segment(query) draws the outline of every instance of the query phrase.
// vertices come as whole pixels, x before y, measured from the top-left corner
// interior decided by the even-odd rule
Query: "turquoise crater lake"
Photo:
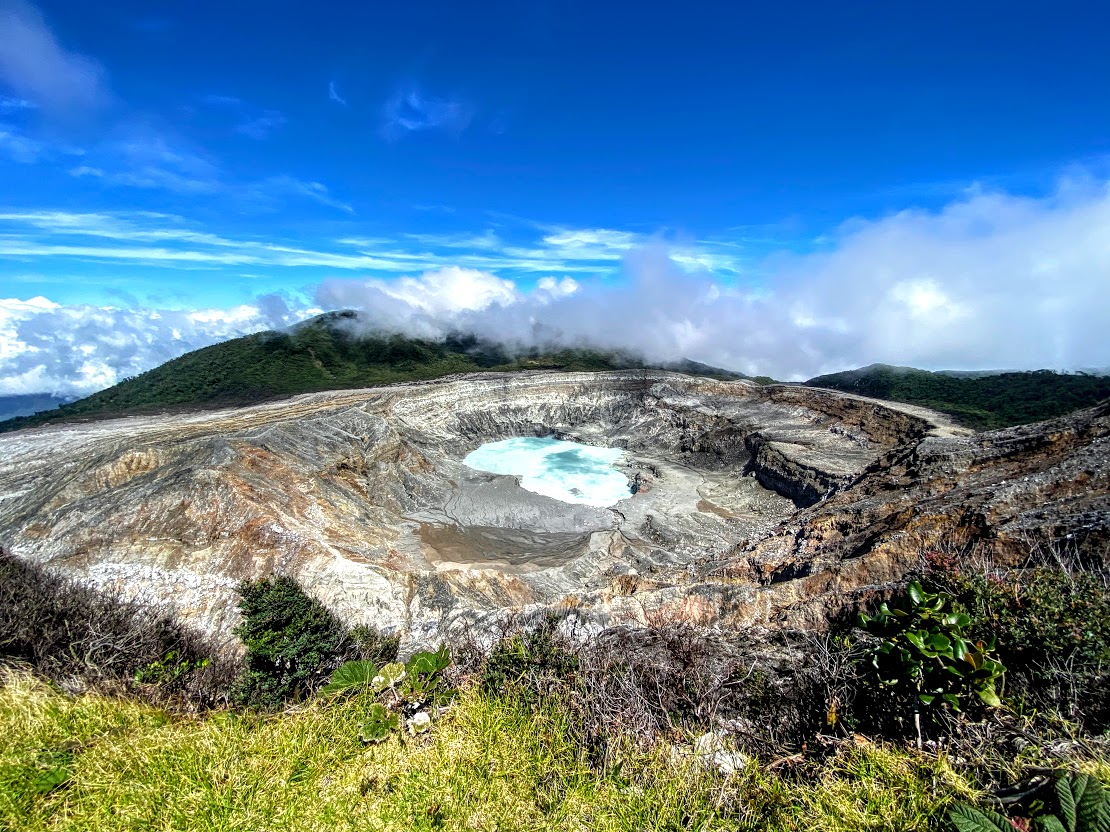
[[[631,496],[629,479],[613,466],[625,456],[621,449],[597,447],[554,438],[518,437],[484,444],[466,456],[463,463],[474,469],[490,473],[519,476],[521,488],[565,502],[607,507]]]

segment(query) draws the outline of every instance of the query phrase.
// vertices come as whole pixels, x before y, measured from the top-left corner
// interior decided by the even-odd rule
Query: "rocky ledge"
[[[235,588],[239,581],[277,572],[291,575],[350,622],[402,631],[411,644],[435,641],[457,627],[489,627],[508,612],[559,607],[594,627],[673,620],[723,627],[818,624],[834,609],[901,577],[927,547],[978,544],[1005,558],[1034,546],[1110,544],[1107,406],[1022,429],[974,435],[928,411],[812,388],[717,381],[649,370],[594,374],[535,373],[474,375],[367,390],[315,394],[243,409],[51,427],[0,436],[0,543],[18,555],[150,604],[171,605],[180,616],[226,639],[236,619]],[[636,492],[610,509],[570,505],[522,490],[514,478],[474,472],[460,462],[482,442],[519,435],[547,435],[625,449],[624,467]]]

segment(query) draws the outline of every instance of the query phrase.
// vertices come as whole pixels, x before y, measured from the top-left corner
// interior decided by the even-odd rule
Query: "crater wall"
[[[403,632],[412,644],[434,641],[455,627],[488,625],[507,612],[549,607],[576,610],[591,626],[642,622],[658,615],[711,625],[752,626],[816,619],[830,593],[863,591],[896,573],[873,538],[866,566],[843,567],[860,553],[844,542],[869,524],[893,527],[876,481],[898,469],[900,495],[916,487],[905,460],[940,446],[962,473],[974,468],[979,440],[929,412],[806,387],[717,381],[651,372],[482,374],[368,390],[315,394],[248,408],[57,426],[0,436],[0,542],[17,555],[151,604],[170,606],[183,618],[225,638],[237,619],[235,585],[274,572],[292,575],[347,620]],[[523,435],[548,435],[626,450],[624,469],[638,492],[609,509],[566,504],[522,490],[513,478],[475,472],[461,463],[464,455],[485,441]]]

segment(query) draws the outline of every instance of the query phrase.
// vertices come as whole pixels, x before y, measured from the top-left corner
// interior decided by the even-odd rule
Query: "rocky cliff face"
[[[1002,556],[1014,557],[1030,540],[1106,545],[1109,523],[1106,408],[1038,426],[971,436],[930,412],[828,391],[691,378],[673,373],[633,371],[616,373],[477,375],[370,390],[317,394],[245,409],[55,427],[0,436],[0,542],[18,555],[151,603],[172,605],[182,617],[226,638],[236,618],[235,584],[276,571],[292,575],[349,621],[402,630],[413,643],[436,640],[455,627],[484,627],[509,609],[576,608],[580,620],[599,626],[669,619],[728,626],[818,623],[830,609],[901,576],[923,548],[972,539]],[[482,442],[518,435],[551,435],[626,449],[625,470],[638,491],[609,510],[566,504],[520,489],[515,479],[472,471],[460,460]]]

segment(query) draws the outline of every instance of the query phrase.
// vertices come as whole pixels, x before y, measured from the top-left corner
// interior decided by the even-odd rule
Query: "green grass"
[[[428,734],[416,738],[396,736],[379,746],[362,745],[356,730],[371,700],[359,697],[317,702],[275,716],[217,714],[203,719],[174,718],[143,704],[95,695],[71,697],[20,671],[7,671],[0,689],[0,828],[15,830],[472,830],[699,830],[782,829],[843,831],[938,829],[943,809],[955,799],[974,797],[972,789],[944,760],[871,744],[849,747],[817,766],[807,778],[773,772],[754,762],[729,779],[712,773],[671,747],[626,751],[620,769],[600,773],[586,765],[561,709],[483,697],[475,689],[464,693]],[[67,782],[45,793],[34,785],[43,774],[60,769]]]

